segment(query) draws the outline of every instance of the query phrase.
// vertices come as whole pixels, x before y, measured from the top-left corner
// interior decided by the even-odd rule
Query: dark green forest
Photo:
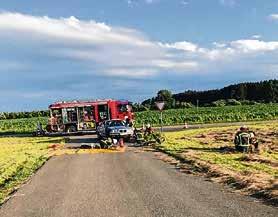
[[[146,100],[141,103],[134,106],[137,111],[141,111],[149,109],[155,109],[155,101],[166,101],[166,109],[175,108],[182,108],[198,106],[214,106],[237,105],[249,105],[261,103],[278,103],[278,80],[274,79],[274,80],[263,81],[259,82],[249,82],[230,85],[220,89],[217,89],[202,91],[187,90],[181,93],[173,94],[168,90],[162,90],[158,91],[157,96]]]
[[[210,103],[222,99],[226,100],[229,99],[235,99],[241,101],[246,100],[266,103],[273,102],[278,102],[278,80],[269,80],[269,81],[242,83],[225,87],[221,89],[212,90],[204,91],[186,91],[182,93],[172,95],[176,101],[195,103],[198,99],[201,105],[205,105],[203,104]]]

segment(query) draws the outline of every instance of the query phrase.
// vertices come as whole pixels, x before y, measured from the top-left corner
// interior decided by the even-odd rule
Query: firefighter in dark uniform
[[[234,139],[234,142],[236,150],[242,152],[246,152],[253,151],[253,147],[257,152],[259,148],[258,140],[257,140],[254,132],[253,131],[249,131],[249,128],[246,126],[241,126],[239,130],[237,132]]]

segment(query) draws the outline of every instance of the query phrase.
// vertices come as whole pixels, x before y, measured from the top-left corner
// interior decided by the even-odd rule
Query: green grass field
[[[198,109],[194,108],[183,109],[167,110],[163,112],[163,125],[174,125],[183,124],[186,122],[190,124],[205,123],[233,122],[244,121],[272,120],[278,119],[278,104],[258,104],[260,105],[240,106],[210,107],[203,107]],[[7,120],[0,120],[0,133],[28,133],[33,132],[36,128],[37,122],[39,121],[45,126],[47,122],[47,117],[42,117],[40,118],[17,119]],[[160,125],[160,115],[158,111],[147,111],[136,113],[136,125],[141,127],[143,123],[149,123],[155,126]]]
[[[48,145],[55,143],[55,144],[64,142],[62,138],[48,138],[44,137],[42,138],[20,137],[0,137],[0,204],[3,202],[4,198],[8,195],[19,185],[23,182],[46,161],[51,153],[50,149],[48,149]]]
[[[249,154],[235,152],[233,142],[233,137],[238,127],[226,127],[199,129],[177,132],[165,133],[166,138],[166,142],[157,148],[171,155],[185,160],[195,166],[206,167],[206,171],[213,173],[214,172],[233,179],[244,184],[252,190],[261,191],[269,191],[268,193],[273,196],[278,196],[275,190],[275,181],[278,177],[278,122],[268,123],[263,123],[250,125],[251,130],[255,131],[259,141],[260,147],[260,152]]]

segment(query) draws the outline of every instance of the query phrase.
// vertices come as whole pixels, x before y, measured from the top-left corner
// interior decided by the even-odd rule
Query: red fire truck
[[[127,119],[132,120],[134,119],[134,114],[132,111],[132,104],[128,101],[124,101],[108,99],[106,100],[78,101],[73,101],[69,102],[63,101],[54,103],[49,106],[50,116],[47,127],[47,132],[64,132],[71,133],[69,132],[91,131],[95,130],[98,124],[103,121],[113,119],[118,119],[123,120]]]

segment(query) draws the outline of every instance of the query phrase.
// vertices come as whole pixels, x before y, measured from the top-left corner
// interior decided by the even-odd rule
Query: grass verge
[[[233,137],[238,127],[223,127],[203,129],[199,129],[177,132],[165,133],[166,142],[156,147],[158,149],[180,161],[179,167],[184,171],[190,173],[198,173],[205,174],[216,181],[229,184],[244,192],[257,197],[263,198],[267,201],[277,206],[278,198],[278,178],[278,123],[265,123],[250,125],[250,128],[255,131],[260,142],[260,153],[247,154],[235,152],[233,144]]]
[[[35,138],[29,137],[2,137],[0,140],[0,205],[4,202],[6,197],[16,190],[19,185],[23,183],[39,168],[48,160],[51,155],[53,151],[50,144],[63,144],[64,140],[63,138],[58,138],[36,137]]]

